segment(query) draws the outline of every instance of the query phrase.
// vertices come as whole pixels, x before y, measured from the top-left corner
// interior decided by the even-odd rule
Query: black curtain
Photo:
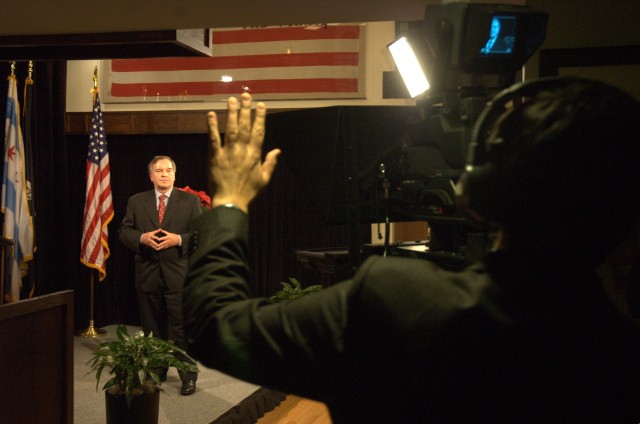
[[[34,81],[36,90],[37,138],[33,140],[35,211],[37,248],[32,266],[36,296],[69,289],[74,290],[75,308],[75,327],[78,332],[89,325],[91,270],[79,262],[86,183],[86,157],[89,135],[65,135],[66,62],[47,61],[35,63]],[[177,163],[176,186],[206,190],[207,138],[206,134],[156,135],[128,135],[110,134],[107,126],[106,131],[110,158],[112,191],[115,215],[108,227],[111,255],[107,261],[107,277],[101,282],[95,282],[94,313],[95,327],[121,323],[134,325],[139,323],[137,302],[133,281],[133,254],[117,240],[117,229],[124,215],[128,198],[133,194],[152,188],[147,171],[147,164],[152,157],[159,154],[170,155]],[[252,274],[251,285],[255,296],[271,296],[291,276],[307,285],[319,283],[324,278],[318,271],[307,269],[296,258],[296,249],[333,247],[347,244],[347,231],[344,225],[327,225],[291,170],[291,164],[300,158],[288,157],[285,151],[270,185],[256,200],[251,210],[250,255]],[[20,93],[22,93],[27,72],[27,62],[18,62],[16,69]],[[10,71],[8,63],[0,72],[3,82]],[[0,85],[0,98],[6,98],[7,83]],[[0,112],[4,118],[6,104],[3,100]],[[274,147],[266,141],[265,151]],[[92,100],[88,93],[87,102]]]
[[[188,186],[197,190],[207,190],[207,162],[208,142],[206,134],[160,135],[109,135],[107,127],[108,148],[110,157],[112,191],[114,206],[114,217],[109,226],[109,241],[111,256],[107,261],[107,278],[95,286],[95,325],[107,325],[115,323],[138,324],[139,320],[136,295],[134,285],[133,253],[123,246],[117,238],[117,229],[125,215],[127,199],[132,195],[153,188],[147,173],[147,163],[155,155],[169,155],[177,162],[176,187]],[[255,202],[251,210],[250,261],[252,272],[251,286],[255,296],[270,296],[282,287],[280,283],[293,276],[306,285],[319,283],[322,277],[317,271],[306,269],[296,258],[295,250],[313,247],[326,247],[346,243],[346,232],[343,226],[327,226],[317,219],[318,214],[291,174],[286,159],[281,161],[270,185]],[[73,202],[76,206],[69,213],[76,215],[69,242],[75,251],[69,261],[77,261],[76,268],[79,278],[75,279],[77,298],[76,324],[81,327],[89,315],[89,270],[79,262],[82,216],[84,201],[84,163],[88,140],[87,136],[67,137],[68,161],[77,165],[73,167]]]

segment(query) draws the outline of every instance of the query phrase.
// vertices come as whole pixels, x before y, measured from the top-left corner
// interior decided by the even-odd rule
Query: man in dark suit
[[[190,193],[174,188],[176,164],[169,156],[155,156],[149,164],[148,172],[155,189],[133,195],[129,200],[125,216],[118,231],[119,238],[123,244],[135,252],[135,282],[143,331],[166,340],[173,340],[178,347],[185,348],[181,299],[183,286],[187,265],[187,249],[189,242],[189,230],[191,221],[202,213],[198,197]],[[181,394],[188,395],[195,393],[197,373],[181,374],[182,381]],[[166,370],[161,370],[160,379],[166,378]]]

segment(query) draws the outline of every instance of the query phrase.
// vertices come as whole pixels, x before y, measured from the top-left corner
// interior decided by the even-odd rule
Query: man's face
[[[499,20],[495,18],[492,19],[490,34],[490,37],[493,38],[497,37],[500,31],[500,27],[501,27]]]
[[[171,161],[166,159],[162,159],[153,164],[152,166],[150,178],[156,189],[161,192],[165,192],[172,188],[174,184],[175,178],[175,173]]]

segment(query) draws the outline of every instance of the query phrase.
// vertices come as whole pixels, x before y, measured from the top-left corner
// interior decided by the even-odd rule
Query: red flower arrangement
[[[210,196],[205,193],[207,192],[202,191],[198,191],[191,189],[188,185],[183,188],[176,187],[180,190],[194,194],[198,196],[200,200],[201,205],[203,209],[210,209],[212,208]]]

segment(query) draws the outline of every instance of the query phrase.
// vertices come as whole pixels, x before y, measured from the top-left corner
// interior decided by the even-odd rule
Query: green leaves
[[[324,287],[321,285],[312,285],[303,289],[300,282],[296,278],[290,277],[289,279],[289,283],[285,282],[280,282],[283,288],[277,292],[271,297],[270,296],[269,301],[276,303],[281,301],[288,300],[296,299],[311,293],[316,292],[322,289]]]

